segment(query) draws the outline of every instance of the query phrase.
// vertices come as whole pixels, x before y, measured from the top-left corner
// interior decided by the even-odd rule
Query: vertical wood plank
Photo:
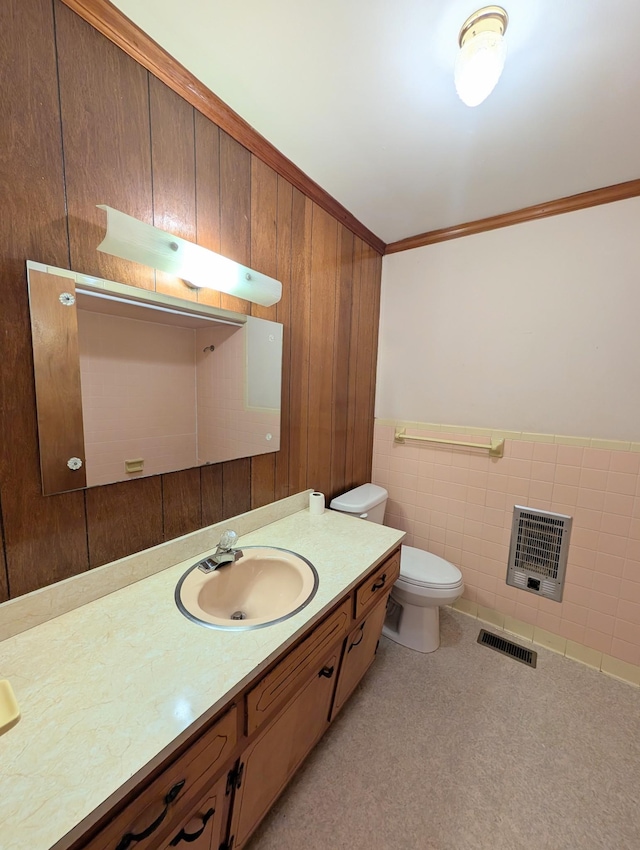
[[[333,497],[345,491],[349,385],[349,365],[351,334],[351,308],[353,281],[353,267],[354,235],[343,226],[339,226],[339,260],[335,318],[333,389],[333,411],[331,469],[331,486],[329,495]]]
[[[357,423],[357,411],[356,406],[358,382],[358,367],[361,288],[363,242],[354,237],[354,250],[351,313],[350,348],[349,355],[349,373],[347,407],[347,434],[345,458],[345,490],[356,486],[357,478],[355,467],[355,456],[359,431]]]
[[[47,497],[42,496],[37,442],[35,398],[25,263],[28,258],[64,267],[68,262],[60,120],[57,81],[53,14],[51,0],[7,0],[0,4],[0,77],[3,81],[0,132],[0,182],[2,186],[3,213],[0,219],[0,302],[2,306],[2,333],[0,337],[0,432],[0,498],[2,502],[6,566],[12,598],[85,570],[88,564],[83,493],[79,492]]]
[[[162,476],[153,476],[104,486],[89,488],[86,493],[89,555],[91,567],[98,566],[163,542],[162,493]]]
[[[59,1],[55,0],[56,26],[69,228],[71,266],[74,270],[150,289],[154,287],[153,269],[97,251],[97,246],[104,236],[106,220],[104,211],[96,209],[96,204],[105,204],[152,224],[152,197],[148,74],[144,69]]]
[[[249,457],[222,463],[223,497],[223,518],[228,518],[247,511],[251,509],[251,466]]]
[[[310,334],[309,375],[308,476],[309,485],[326,494],[331,492],[331,463],[332,445],[334,348],[338,234],[336,220],[318,206],[314,204],[312,227],[310,310]]]
[[[151,150],[153,193],[153,225],[195,243],[196,237],[195,143],[194,111],[191,106],[155,77],[149,76],[149,94],[151,133]],[[198,290],[191,287],[177,277],[156,271],[156,291],[176,297],[196,301]]]
[[[291,287],[290,307],[292,320],[291,327],[289,426],[289,493],[296,493],[308,487],[307,461],[308,430],[310,315],[310,275],[312,202],[296,189],[293,189],[292,208]]]
[[[153,219],[155,225],[185,239],[196,242],[196,178],[194,109],[164,84],[150,75],[149,90],[153,192]],[[164,538],[168,540],[201,527],[202,517],[200,469],[189,469],[162,476]],[[180,298],[197,301],[197,291],[178,278],[156,271],[156,291]]]
[[[189,533],[202,527],[202,516],[200,468],[192,468],[162,475],[164,534],[165,541]]]
[[[372,408],[375,362],[375,343],[377,336],[375,325],[379,301],[379,291],[376,298],[376,287],[373,274],[372,249],[362,242],[359,317],[357,337],[356,391],[355,396],[355,420],[359,425],[354,441],[353,460],[353,470],[354,484],[363,484],[370,478],[371,460],[369,449],[369,419],[373,414]]]
[[[291,247],[292,225],[292,184],[278,176],[277,195],[277,271],[276,276],[282,283],[283,288],[282,299],[276,306],[276,319],[283,324],[283,352],[280,450],[276,455],[275,480],[275,498],[280,499],[289,495],[289,442],[291,350]]]
[[[250,265],[257,271],[275,278],[277,274],[277,201],[278,181],[276,172],[252,155],[251,160],[251,252]],[[277,305],[266,307],[251,303],[251,316],[276,321]]]
[[[381,291],[382,257],[372,249],[368,247],[369,261],[369,288],[372,305],[372,332],[370,350],[370,389],[367,419],[368,430],[367,441],[366,466],[364,470],[365,481],[371,481],[372,471],[375,413],[375,405],[379,327],[380,313]]]
[[[277,277],[277,176],[275,172],[255,157],[251,156],[251,267],[272,277]],[[252,457],[251,463],[251,507],[256,508],[274,501],[275,495],[275,452]],[[276,321],[277,305],[268,308],[251,303],[251,314],[256,317]]]
[[[203,527],[219,522],[224,518],[223,507],[223,491],[222,464],[215,464],[201,467],[201,488],[202,522]]]
[[[251,155],[248,150],[234,140],[227,134],[220,130],[220,198],[221,220],[221,254],[244,265],[250,266],[251,250],[250,226],[251,206]],[[221,304],[222,308],[244,313],[250,313],[250,302],[225,294],[221,292]]]
[[[220,218],[220,140],[219,128],[200,113],[195,112],[195,157],[196,179],[196,239],[197,243],[218,253],[221,253]],[[213,306],[220,306],[221,295],[218,291],[204,288],[198,291],[198,301]]]

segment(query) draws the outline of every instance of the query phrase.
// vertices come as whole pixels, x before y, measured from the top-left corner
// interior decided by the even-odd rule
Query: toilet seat
[[[415,588],[454,589],[460,586],[463,580],[462,574],[459,569],[449,562],[427,551],[404,545],[401,548],[400,576],[396,584]]]

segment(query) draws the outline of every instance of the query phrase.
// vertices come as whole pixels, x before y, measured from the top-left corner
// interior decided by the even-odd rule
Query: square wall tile
[[[481,605],[478,605],[477,618],[482,621],[489,624],[502,629],[504,625],[505,616],[498,611],[487,608]]]
[[[453,603],[452,607],[476,618],[478,610],[478,604],[463,596],[461,597]]]
[[[504,629],[506,631],[516,635],[529,641],[533,641],[534,629],[533,625],[525,622],[514,617],[505,616]]]
[[[612,657],[606,654],[603,654],[601,665],[601,671],[606,674],[622,681],[635,685],[640,686],[640,667]]]
[[[566,657],[579,662],[596,670],[600,670],[602,659],[602,653],[588,647],[582,645],[571,640],[567,640],[565,652]]]
[[[566,647],[566,639],[537,626],[534,628],[533,643],[543,646],[559,654],[564,655]]]

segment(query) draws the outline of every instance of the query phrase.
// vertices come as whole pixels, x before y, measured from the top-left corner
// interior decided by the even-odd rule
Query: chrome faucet
[[[204,572],[212,572],[225,565],[234,563],[243,556],[242,550],[234,547],[238,539],[238,534],[231,530],[227,530],[222,535],[216,549],[214,554],[206,558],[198,564],[198,568]]]

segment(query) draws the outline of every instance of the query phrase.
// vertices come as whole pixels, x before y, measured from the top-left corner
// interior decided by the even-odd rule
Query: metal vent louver
[[[485,630],[481,629],[478,637],[477,642],[501,653],[509,656],[531,667],[536,668],[537,660],[537,652],[527,649],[515,643]]]
[[[515,505],[514,510],[507,576],[507,584],[556,601],[561,601],[563,590],[572,518],[564,515]]]

